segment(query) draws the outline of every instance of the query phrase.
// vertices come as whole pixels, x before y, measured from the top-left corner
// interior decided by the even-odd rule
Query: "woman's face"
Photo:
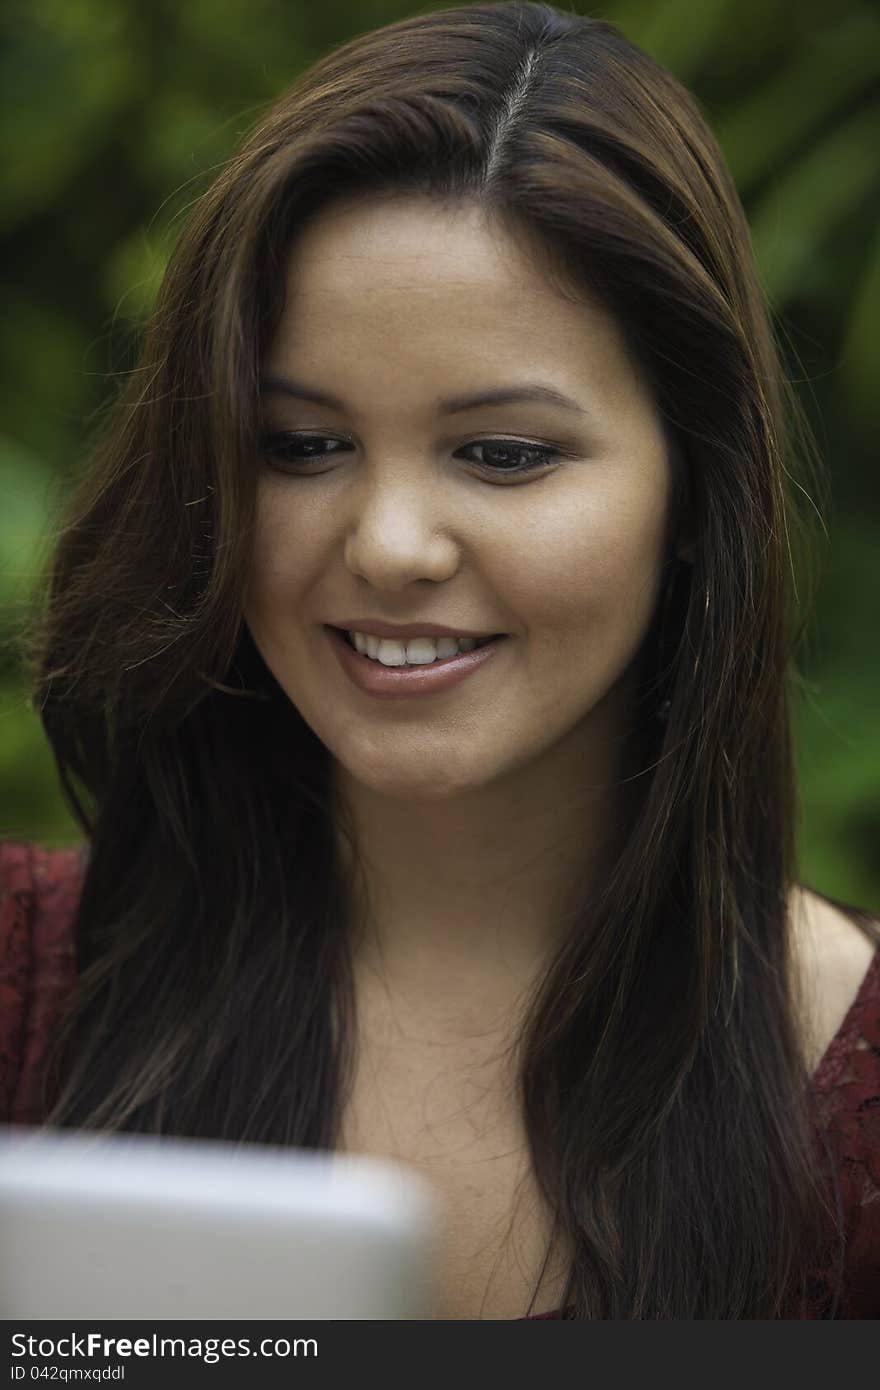
[[[440,799],[478,789],[547,759],[558,768],[599,768],[626,729],[633,664],[658,598],[667,546],[671,484],[667,444],[659,416],[612,319],[595,304],[563,297],[519,243],[470,206],[450,209],[420,198],[339,203],[302,231],[289,260],[284,315],[263,367],[263,428],[267,441],[259,478],[257,524],[245,616],[256,645],[277,681],[348,777],[377,792],[412,799]],[[359,621],[505,635],[456,682],[435,685],[418,663],[419,685],[396,663],[405,649],[382,646],[377,660],[341,651],[333,631]],[[397,681],[392,691],[368,688],[377,670]],[[423,644],[406,651],[421,662],[433,653]]]

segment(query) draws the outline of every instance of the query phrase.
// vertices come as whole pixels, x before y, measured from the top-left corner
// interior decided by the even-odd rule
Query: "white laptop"
[[[435,1193],[414,1169],[390,1161],[275,1146],[0,1125],[0,1319],[416,1319],[429,1316],[437,1213]]]

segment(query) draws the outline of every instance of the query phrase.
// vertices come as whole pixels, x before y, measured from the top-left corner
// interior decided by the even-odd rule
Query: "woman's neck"
[[[340,834],[340,863],[348,886],[354,963],[382,976],[397,994],[417,1001],[457,1001],[466,1013],[515,996],[549,958],[578,908],[619,848],[628,815],[611,741],[605,740],[587,765],[566,746],[510,778],[449,799],[403,800],[386,796],[346,778],[337,767],[334,791],[357,853],[356,863],[348,841]]]

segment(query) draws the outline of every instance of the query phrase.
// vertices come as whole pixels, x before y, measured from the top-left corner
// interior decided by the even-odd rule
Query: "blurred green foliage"
[[[45,557],[64,482],[80,463],[93,419],[131,362],[139,326],[151,303],[182,218],[243,132],[298,73],[334,44],[416,11],[408,4],[371,0],[324,5],[278,0],[150,0],[31,0],[6,5],[0,24],[2,146],[10,157],[0,221],[5,237],[0,354],[3,408],[0,442],[0,774],[4,803],[0,832],[60,844],[79,836],[60,798],[51,754],[6,641],[27,605],[30,579]],[[752,225],[755,250],[788,360],[831,471],[835,501],[817,609],[802,656],[806,692],[797,711],[803,810],[804,880],[836,896],[880,909],[880,742],[876,581],[880,356],[880,14],[871,0],[840,0],[834,10],[814,0],[611,0],[601,8],[568,7],[612,20],[695,91],[725,150]]]

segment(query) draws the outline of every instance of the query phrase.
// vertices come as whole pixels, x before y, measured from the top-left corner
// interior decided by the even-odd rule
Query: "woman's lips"
[[[388,667],[373,659],[359,653],[350,645],[345,632],[327,626],[325,630],[343,669],[360,690],[373,696],[397,698],[432,694],[450,689],[493,658],[505,640],[505,636],[496,637],[486,644],[471,651],[423,665]]]

